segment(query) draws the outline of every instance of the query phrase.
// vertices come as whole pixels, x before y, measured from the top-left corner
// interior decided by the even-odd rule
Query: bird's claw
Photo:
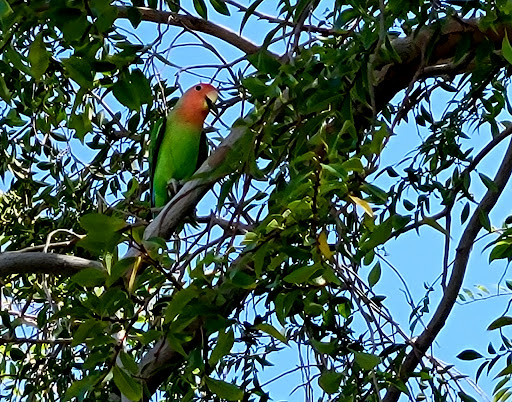
[[[170,199],[172,199],[178,192],[181,186],[179,181],[175,179],[172,179],[168,181],[167,186],[167,191]]]

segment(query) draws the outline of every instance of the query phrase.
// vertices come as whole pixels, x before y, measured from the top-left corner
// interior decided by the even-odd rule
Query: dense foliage
[[[512,112],[506,93],[512,50],[507,34],[512,31],[510,2],[452,5],[421,0],[253,1],[246,5],[232,0],[157,1],[51,0],[27,1],[1,0],[0,88],[1,106],[0,171],[5,191],[0,194],[0,268],[2,296],[0,347],[1,397],[7,400],[148,400],[153,396],[170,400],[271,400],[273,381],[290,374],[278,361],[291,355],[299,373],[287,390],[305,400],[395,401],[404,393],[412,400],[476,400],[462,377],[431,355],[429,349],[444,325],[459,294],[473,244],[479,233],[495,233],[490,260],[512,258],[512,234],[507,225],[498,231],[488,219],[512,172],[512,145],[507,148],[494,176],[479,167],[483,158],[512,136],[512,127],[503,116]],[[154,124],[188,85],[211,79],[224,96],[209,133],[212,156],[155,219],[150,207],[147,158],[149,134]],[[411,305],[409,330],[401,328],[386,305],[386,295],[373,292],[382,274],[387,244],[426,225],[445,237],[443,264],[433,269],[440,279]],[[477,377],[499,366],[496,400],[509,399],[511,343],[504,333],[498,353],[491,344],[488,352],[461,349],[460,359],[482,361]],[[384,165],[381,156],[398,126],[409,119],[428,134],[420,146]],[[493,134],[480,150],[467,146],[468,133],[478,127]],[[492,331],[512,324],[512,317],[489,317]],[[432,98],[443,99],[447,106],[441,116],[432,112]],[[243,38],[257,32],[266,32],[259,46]],[[431,292],[439,292],[438,304],[428,305]],[[211,21],[223,21],[239,34]]]

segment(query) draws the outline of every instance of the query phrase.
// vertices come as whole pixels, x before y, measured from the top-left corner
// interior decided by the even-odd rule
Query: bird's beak
[[[215,115],[219,114],[218,113],[218,110],[215,104],[218,98],[218,93],[217,91],[213,91],[206,94],[205,99],[207,105],[209,110]]]

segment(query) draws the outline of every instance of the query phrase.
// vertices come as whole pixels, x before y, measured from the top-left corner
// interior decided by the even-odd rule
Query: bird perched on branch
[[[204,121],[210,111],[215,111],[215,103],[218,97],[218,90],[210,84],[200,83],[187,90],[178,101],[171,111],[153,129],[151,134],[150,155],[150,172],[152,205],[158,208],[163,207],[175,193],[180,182],[191,177],[208,156],[208,146],[205,132],[203,130]]]

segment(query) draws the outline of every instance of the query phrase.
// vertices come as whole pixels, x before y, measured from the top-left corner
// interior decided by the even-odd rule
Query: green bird
[[[187,90],[164,119],[151,133],[150,156],[150,169],[152,206],[159,208],[163,207],[170,199],[170,186],[175,186],[181,181],[190,178],[208,156],[208,148],[206,136],[203,130],[204,121],[209,112],[213,108],[218,96],[218,90],[210,84],[200,83]]]

